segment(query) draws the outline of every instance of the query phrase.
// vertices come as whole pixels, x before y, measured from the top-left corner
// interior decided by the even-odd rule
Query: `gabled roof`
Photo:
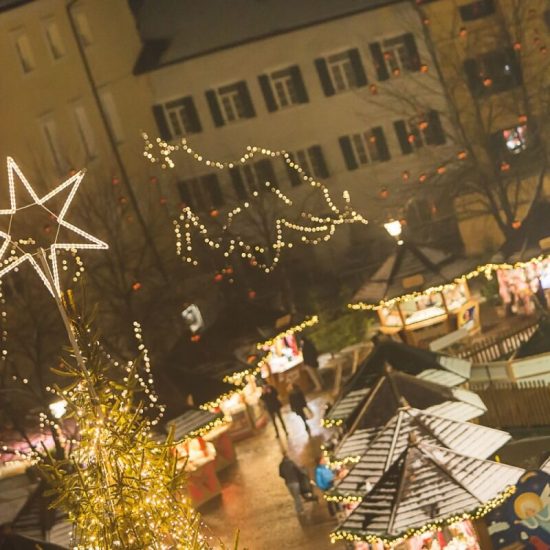
[[[192,0],[145,0],[136,9],[137,25],[144,43],[144,47],[134,69],[136,73],[148,72],[164,66],[288,32],[398,2],[403,0],[306,0],[230,0],[210,0],[206,3]]]
[[[362,540],[370,540],[378,538],[385,540],[399,538],[407,535],[409,530],[419,530],[435,522],[443,522],[459,514],[472,512],[500,496],[521,477],[523,469],[466,456],[451,450],[421,442],[412,441],[380,479],[371,492],[364,496],[360,504],[333,533],[333,539],[342,538],[347,535]]]
[[[511,435],[503,431],[439,416],[413,408],[403,408],[372,438],[361,430],[360,435],[366,443],[361,453],[361,458],[350,470],[347,476],[338,483],[331,494],[347,497],[362,497],[367,491],[366,484],[376,484],[385,471],[389,469],[407,447],[411,433],[414,432],[417,440],[448,448],[465,455],[483,459],[487,458],[511,439]],[[350,439],[354,439],[358,447],[360,442],[356,432]]]
[[[35,0],[0,0],[0,13],[4,11],[7,11],[31,2]]]
[[[408,240],[401,245],[396,245],[395,251],[372,276],[368,278],[355,294],[351,302],[353,304],[360,303],[377,305],[381,302],[389,300],[416,292],[421,292],[430,288],[451,283],[456,279],[471,271],[477,266],[477,262],[440,249],[423,246],[418,246]]]
[[[390,367],[386,367],[386,372],[380,376],[365,395],[362,390],[357,390],[336,402],[325,415],[325,422],[326,426],[343,424],[349,429],[357,429],[372,428],[382,426],[392,418],[400,408],[407,404],[420,409],[426,409],[431,408],[432,412],[449,407],[449,404],[455,402],[453,413],[458,414],[460,420],[469,420],[477,417],[485,412],[486,408],[477,394],[460,388],[452,388],[398,371],[394,370]],[[337,418],[337,413],[343,416]],[[363,399],[358,398],[363,394]]]
[[[393,369],[417,376],[427,370],[435,370],[454,375],[454,380],[450,375],[447,380],[452,383],[444,384],[451,386],[462,384],[470,378],[471,363],[465,360],[451,357],[391,340],[381,340],[346,384],[343,391],[344,395],[352,390],[371,386],[378,376],[383,373],[386,365],[390,365]]]

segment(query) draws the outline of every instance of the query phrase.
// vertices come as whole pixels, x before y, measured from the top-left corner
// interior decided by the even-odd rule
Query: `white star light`
[[[53,296],[61,296],[57,258],[57,250],[100,249],[108,249],[108,245],[92,235],[66,221],[65,216],[84,176],[86,171],[81,171],[71,177],[42,197],[38,196],[14,160],[8,156],[7,161],[10,207],[6,209],[0,209],[0,215],[9,216],[8,232],[0,231],[0,237],[4,238],[4,242],[0,247],[0,262],[6,263],[5,255],[10,245],[14,246],[21,254],[0,269],[0,278],[27,260],[31,264]],[[19,245],[21,240],[17,241],[13,239],[9,232],[14,217],[19,211],[33,205],[38,205],[55,218],[58,225],[55,240],[50,246],[48,255],[51,262],[51,273],[53,277],[54,287],[32,254],[23,250]],[[15,191],[15,174],[33,199],[31,204],[18,208]],[[59,214],[55,214],[44,204],[66,188],[71,188]],[[57,238],[61,226],[75,233],[80,237],[88,242],[73,243],[57,242]],[[24,242],[33,243],[32,237]]]

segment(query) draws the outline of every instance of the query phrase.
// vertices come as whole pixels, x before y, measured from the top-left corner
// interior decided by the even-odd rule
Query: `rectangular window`
[[[81,11],[76,11],[74,17],[76,29],[80,42],[83,47],[89,47],[93,42],[93,38],[89,24],[87,16]]]
[[[486,96],[512,89],[521,84],[522,80],[521,69],[518,58],[513,48],[491,51],[480,55],[475,58],[465,60],[464,67],[470,89],[473,95],[477,97],[482,96]]]
[[[364,70],[361,64],[360,70],[354,62],[352,52],[357,52],[357,56],[359,51],[355,49],[331,55],[326,58],[330,78],[335,91],[340,92],[359,87],[364,79]]]
[[[25,34],[18,34],[15,38],[15,46],[20,64],[22,69],[25,74],[32,72],[36,66],[34,57],[33,53],[28,36]]]
[[[195,212],[202,212],[211,210],[223,206],[224,200],[217,174],[209,174],[204,176],[179,181],[177,184],[180,197],[183,203]]]
[[[308,97],[299,67],[296,65],[270,73],[266,75],[260,75],[258,78],[266,104],[268,111],[271,112],[294,105],[308,102]]]
[[[359,166],[381,161],[385,161],[390,159],[389,151],[382,127],[376,127],[364,132],[340,137],[339,140],[343,155],[348,169],[351,170],[357,169]]]
[[[65,48],[63,43],[61,37],[57,24],[53,21],[47,21],[45,24],[45,28],[46,38],[50,52],[54,60],[58,60],[62,58],[65,54]]]
[[[78,133],[84,149],[87,159],[93,159],[97,156],[97,152],[95,140],[92,129],[90,125],[88,117],[84,107],[79,105],[74,108],[75,117]]]
[[[207,90],[206,96],[215,126],[220,126],[240,120],[254,117],[256,115],[248,89],[247,85],[245,81],[241,81],[230,85],[220,87],[215,90]]]
[[[116,143],[122,143],[124,140],[124,134],[121,122],[112,93],[107,91],[102,91],[100,94],[101,105],[108,124],[112,134],[115,139]]]
[[[382,41],[382,51],[387,70],[390,75],[399,76],[401,72],[418,71],[420,63],[415,40],[413,35],[409,33],[395,37],[386,39]]]
[[[198,114],[191,96],[187,96],[176,100],[165,103],[164,106],[168,126],[172,137],[179,137],[194,133],[202,132],[202,128]]]
[[[417,116],[404,120],[395,121],[394,126],[399,143],[403,154],[410,154],[416,149],[429,145],[440,145],[446,143],[446,138],[441,123],[438,111],[433,110],[421,116]]]
[[[500,134],[505,147],[504,152],[506,152],[515,155],[519,154],[527,149],[528,144],[527,135],[527,125],[522,125],[520,126],[514,127],[503,130],[498,134]]]
[[[290,180],[292,186],[298,186],[304,182],[303,175],[320,179],[329,177],[329,173],[325,161],[321,146],[316,145],[305,149],[297,151],[290,155],[292,162],[298,164],[305,174],[301,174],[293,168],[288,165]]]
[[[67,165],[61,151],[58,140],[57,131],[55,123],[52,119],[44,119],[40,123],[47,148],[51,156],[51,158],[55,167],[60,174],[65,172]]]
[[[249,163],[231,168],[230,172],[234,189],[237,196],[240,200],[245,200],[261,191],[266,191],[270,188],[278,188],[278,182],[270,159],[262,159],[253,163]],[[268,181],[270,185],[265,185]]]
[[[495,11],[494,0],[477,0],[459,7],[459,12],[462,19],[465,22],[474,20],[485,17],[494,13]]]

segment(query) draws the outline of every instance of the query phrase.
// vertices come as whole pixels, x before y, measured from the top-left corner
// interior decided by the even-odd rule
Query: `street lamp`
[[[384,228],[385,228],[389,235],[397,239],[399,239],[397,244],[402,244],[402,242],[399,238],[402,232],[402,223],[398,220],[392,220],[384,224]]]

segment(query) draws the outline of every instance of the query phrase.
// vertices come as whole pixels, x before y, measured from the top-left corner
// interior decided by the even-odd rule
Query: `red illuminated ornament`
[[[249,290],[248,293],[248,298],[251,300],[255,299],[257,294],[256,291],[252,290]]]
[[[462,38],[466,37],[468,32],[466,28],[465,27],[461,27],[459,31],[459,36]]]
[[[423,173],[419,175],[419,181],[420,183],[424,183],[425,182],[427,178],[427,174]]]
[[[457,154],[457,158],[460,160],[465,160],[467,157],[467,152],[465,151],[461,151]]]
[[[167,203],[167,199],[165,197],[161,197],[159,200],[159,201],[161,205],[165,205]]]
[[[512,228],[515,230],[519,229],[522,225],[522,222],[519,220],[515,219],[512,223]]]
[[[445,166],[441,166],[437,168],[437,173],[440,174],[444,174],[446,172],[446,168]]]
[[[430,20],[429,18],[425,18],[423,21],[424,25],[428,25],[430,24]]]
[[[216,273],[216,275],[214,277],[214,281],[217,283],[221,282],[223,279],[223,275],[220,273]]]
[[[510,165],[508,162],[504,161],[500,163],[500,169],[502,172],[509,171],[510,169]]]
[[[521,124],[525,124],[526,123],[528,119],[527,115],[523,114],[522,114],[518,116],[518,120]]]
[[[219,216],[219,210],[215,209],[214,209],[210,211],[210,215],[211,217],[215,217]]]
[[[376,95],[378,93],[378,89],[376,85],[375,84],[371,84],[369,87],[371,94]]]
[[[426,121],[421,121],[419,124],[419,128],[422,130],[424,130],[428,128],[428,122]]]
[[[50,233],[52,229],[50,225],[49,224],[45,224],[43,228],[44,232],[46,233]]]
[[[401,72],[402,71],[398,68],[394,68],[396,69],[393,69],[393,72],[394,76],[399,76]]]
[[[112,180],[112,185],[118,185],[120,182],[119,178],[115,177],[113,177]]]
[[[486,87],[490,87],[493,83],[493,80],[490,78],[485,78],[483,81],[483,85]]]
[[[379,192],[379,196],[383,199],[387,199],[389,196],[389,192],[387,188],[385,187],[383,187]]]
[[[410,176],[410,172],[408,171],[403,171],[402,174],[402,178],[405,182],[409,180]]]
[[[415,141],[415,136],[413,134],[409,134],[407,138],[409,143],[413,144]]]
[[[232,267],[230,266],[224,269],[224,273],[229,274],[229,275],[233,274],[234,271]]]
[[[520,51],[522,47],[520,42],[515,42],[513,46],[514,50],[516,51]]]
[[[133,283],[132,288],[133,291],[138,291],[140,290],[142,286],[141,283],[136,281],[136,282]]]
[[[420,69],[421,72],[423,73],[427,73],[429,70],[429,68],[427,64],[421,64]]]
[[[199,334],[195,334],[191,336],[191,341],[194,343],[198,343],[200,341],[201,337]]]

